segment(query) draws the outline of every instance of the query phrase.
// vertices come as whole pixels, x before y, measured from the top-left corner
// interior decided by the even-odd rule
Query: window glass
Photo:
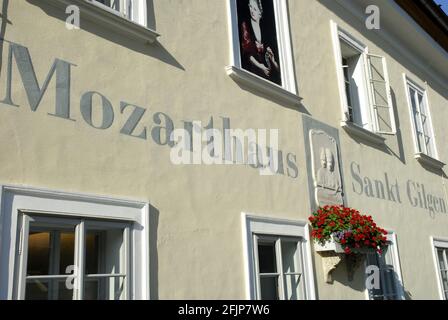
[[[369,295],[370,299],[375,300],[394,300],[399,299],[398,286],[400,285],[399,280],[395,266],[394,266],[392,250],[391,246],[395,244],[390,243],[387,247],[383,248],[382,254],[374,253],[369,253],[367,256],[367,265],[374,265],[378,267],[380,279],[379,284],[379,288],[374,287],[369,289]]]
[[[102,229],[95,228],[91,229],[87,229],[86,236],[86,274],[84,288],[84,298],[90,300],[113,300],[120,299],[124,292],[124,281],[125,275],[121,272],[125,271],[123,266],[124,254],[123,252],[124,248],[123,229]]]
[[[432,126],[429,116],[429,111],[426,102],[424,93],[416,89],[408,83],[409,95],[413,118],[418,152],[423,153],[431,157],[436,157],[435,143],[433,135]]]
[[[441,277],[442,285],[445,294],[445,298],[448,299],[448,294],[447,296],[448,290],[448,272],[446,263],[446,259],[445,259],[448,252],[448,250],[439,248],[437,251],[439,265],[439,269]]]
[[[46,232],[30,231],[28,249],[28,260],[27,275],[45,275],[50,273],[50,232]]]
[[[66,283],[69,276],[73,270],[69,268],[74,265],[74,261],[75,233],[74,229],[49,227],[37,225],[31,223],[28,239],[28,253],[26,277],[26,299],[37,300],[72,299],[73,295],[73,289],[67,288]]]
[[[264,277],[262,276],[260,280],[260,284],[261,298],[263,300],[277,300],[279,299],[278,292],[279,292],[278,285],[278,277],[276,276]]]
[[[22,250],[27,250],[26,271],[23,275],[25,282],[24,298],[32,300],[80,299],[97,300],[113,300],[126,298],[129,284],[130,271],[127,245],[129,236],[125,237],[127,224],[121,223],[70,219],[66,227],[66,220],[59,218],[54,221],[49,218],[29,218],[29,232],[26,236],[26,247]],[[75,286],[80,280],[83,285],[84,290],[76,290]],[[80,234],[85,234],[85,239],[81,238]],[[84,243],[84,246],[74,245]],[[84,260],[84,264],[79,263]]]
[[[275,245],[274,243],[270,244],[266,243],[261,243],[258,245],[259,261],[259,267],[260,273],[276,273],[277,271],[276,260],[275,249]]]
[[[302,259],[299,245],[300,241],[295,238],[287,237],[264,237],[260,234],[258,242],[258,252],[259,274],[257,275],[260,286],[260,299],[279,299],[296,300],[304,297],[304,286],[301,280],[302,274]]]

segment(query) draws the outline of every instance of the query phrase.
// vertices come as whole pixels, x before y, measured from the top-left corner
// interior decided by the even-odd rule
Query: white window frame
[[[132,40],[147,44],[154,44],[160,35],[150,27],[151,21],[148,21],[148,9],[146,5],[146,1],[138,0],[119,0],[122,1],[130,1],[135,2],[138,9],[129,19],[126,14],[115,10],[94,0],[46,0],[64,12],[71,5],[75,5],[79,8],[82,19],[89,20],[94,23],[102,26],[117,34],[118,34]]]
[[[150,298],[150,263],[149,246],[150,242],[149,225],[149,204],[145,202],[117,199],[81,194],[69,193],[25,187],[13,186],[0,186],[0,202],[1,206],[0,225],[0,276],[0,299],[14,299],[19,298],[14,294],[15,280],[15,271],[19,262],[17,255],[17,249],[19,245],[19,219],[21,213],[40,214],[56,218],[60,217],[82,219],[100,219],[112,221],[126,221],[132,224],[129,229],[131,242],[131,282],[130,286],[132,290],[130,294],[130,300],[146,300]]]
[[[83,300],[85,280],[94,276],[90,274],[86,274],[84,270],[85,264],[85,239],[86,229],[90,227],[105,227],[110,226],[114,228],[119,227],[123,232],[123,248],[120,257],[120,274],[95,274],[95,278],[99,277],[106,278],[110,277],[123,278],[123,288],[122,300],[130,300],[132,290],[131,283],[132,276],[131,264],[130,229],[132,225],[132,221],[113,221],[102,219],[93,220],[84,218],[80,219],[73,217],[65,218],[61,215],[48,216],[36,214],[33,212],[20,212],[19,217],[18,244],[17,248],[15,277],[14,298],[24,301],[26,294],[26,284],[28,279],[39,279],[43,278],[48,279],[67,279],[70,275],[69,273],[62,278],[58,271],[58,275],[31,276],[27,276],[30,221],[48,225],[65,227],[69,226],[74,228],[75,234],[75,246],[74,267],[79,271],[72,276],[76,284],[73,290],[73,300]],[[55,244],[59,244],[57,240]]]
[[[431,248],[432,252],[435,269],[440,300],[448,300],[448,292],[446,296],[445,295],[442,280],[440,273],[441,273],[438,257],[437,250],[437,248],[442,248],[448,250],[448,238],[436,237],[430,237]],[[448,261],[448,256],[447,259]]]
[[[279,55],[278,59],[281,71],[282,86],[279,85],[252,73],[242,68],[239,35],[237,8],[236,0],[227,0],[229,32],[230,54],[230,65],[226,67],[226,72],[232,79],[261,93],[288,105],[294,106],[298,106],[302,99],[298,95],[296,87],[296,82],[292,52],[291,39],[289,25],[289,21],[287,4],[285,0],[272,0],[274,5]]]
[[[397,131],[393,104],[390,92],[390,82],[388,72],[387,62],[385,57],[369,53],[368,46],[341,27],[335,22],[331,20],[330,24],[333,46],[339,93],[341,110],[341,125],[355,134],[376,144],[380,144],[384,143],[385,139],[377,134],[386,135],[395,135]],[[370,129],[367,129],[356,123],[351,121],[348,116],[349,112],[342,63],[341,40],[347,43],[360,53],[363,64],[363,83],[365,94],[363,107],[369,109],[367,110]],[[384,78],[384,84],[386,88],[389,113],[391,124],[391,131],[381,131],[379,128],[376,103],[372,85],[371,63],[370,62],[371,57],[382,59]]]
[[[399,253],[396,233],[393,231],[388,231],[386,237],[391,254],[392,258],[392,262],[394,270],[397,276],[397,278],[394,284],[397,294],[398,300],[405,300],[405,295],[402,274]],[[369,290],[366,288],[365,292],[367,300],[370,300]],[[367,258],[365,264],[365,269],[367,266]]]
[[[433,126],[429,101],[427,93],[427,86],[418,84],[418,82],[413,80],[404,73],[403,72],[403,77],[404,81],[408,107],[411,123],[413,142],[414,140],[414,147],[415,155],[417,156],[421,154],[434,159],[439,160],[438,149],[437,150],[436,138]],[[412,101],[410,95],[410,88],[423,95],[423,99],[426,106],[430,132],[432,141],[432,146],[434,149],[434,155],[429,155],[426,151],[426,145],[424,148],[425,150],[420,150],[419,145],[417,133],[417,129],[415,125],[414,119],[414,115],[412,105]],[[420,106],[417,104],[418,110],[420,114]]]
[[[113,1],[119,1],[119,10],[114,9],[108,6],[103,4],[96,0],[87,0],[97,6],[107,11],[120,16],[125,19],[132,21],[141,25],[147,28],[147,10],[146,1],[140,0],[110,0]]]
[[[315,283],[312,260],[309,231],[309,227],[308,222],[273,218],[246,213],[242,213],[244,257],[245,262],[246,290],[246,298],[251,301],[259,298],[259,289],[257,271],[258,266],[257,248],[255,240],[257,236],[267,237],[271,236],[276,238],[283,237],[300,238],[302,257],[302,272],[301,281],[304,281],[304,295],[306,300],[316,300],[316,294],[314,284]]]

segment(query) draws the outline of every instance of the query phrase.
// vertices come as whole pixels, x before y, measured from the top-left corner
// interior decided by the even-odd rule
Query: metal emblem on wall
[[[307,116],[303,116],[303,123],[306,152],[308,175],[308,179],[311,205],[313,212],[318,206],[333,205],[345,205],[343,179],[340,157],[339,138],[337,129],[315,120]]]

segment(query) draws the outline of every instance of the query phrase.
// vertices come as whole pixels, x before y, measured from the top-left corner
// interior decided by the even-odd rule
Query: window
[[[441,293],[441,298],[448,301],[448,241],[440,240],[433,240],[434,249],[435,253],[436,266],[438,273],[439,282],[439,286]]]
[[[0,253],[0,299],[52,299],[149,299],[150,278],[149,247],[151,243],[149,229],[149,204],[141,202],[78,194],[11,186],[0,186],[0,200],[2,204],[0,215],[0,242],[3,248]]]
[[[110,300],[129,299],[131,271],[129,254],[130,234],[130,224],[97,220],[75,219],[69,219],[23,214],[21,218],[18,253],[19,257],[18,292],[18,299],[41,300],[80,299],[91,300]]]
[[[246,226],[244,236],[246,240],[248,259],[248,294],[251,299],[266,300],[293,300],[314,299],[313,275],[307,225],[303,223],[242,215]]]
[[[371,253],[367,254],[366,265],[370,266],[372,265],[378,267],[379,273],[379,287],[375,287],[367,290],[368,292],[369,299],[374,300],[400,300],[404,298],[403,293],[403,287],[397,247],[395,234],[391,233],[387,235],[388,241],[387,245],[381,254],[377,253]]]
[[[142,0],[89,0],[97,5],[106,9],[107,10],[111,10],[116,13],[127,19],[147,27],[147,16],[146,12],[147,8],[146,1]]]
[[[411,119],[416,151],[418,153],[422,153],[430,157],[437,159],[437,154],[436,150],[433,130],[427,101],[426,91],[410,80],[405,76],[407,94],[408,98],[408,102],[410,109]]]
[[[288,104],[298,104],[301,100],[296,94],[296,88],[291,47],[288,18],[288,12],[285,1],[279,0],[229,0],[229,14],[231,29],[231,46],[232,50],[231,61],[231,66],[227,67],[227,72],[234,80],[239,81],[252,88]]]
[[[350,123],[368,131],[376,133],[392,134],[396,132],[394,116],[392,104],[390,96],[390,87],[387,72],[386,62],[384,57],[368,53],[368,48],[362,43],[337,26],[333,21],[332,23],[333,38],[335,53],[337,70],[344,123]]]
[[[261,235],[254,235],[254,241],[257,252],[255,255],[256,262],[257,284],[259,288],[258,297],[263,300],[297,300],[304,297],[304,284],[300,277],[303,275],[301,244],[300,239],[276,237],[269,237]]]

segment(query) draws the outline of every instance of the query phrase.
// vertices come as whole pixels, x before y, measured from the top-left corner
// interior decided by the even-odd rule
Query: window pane
[[[27,275],[46,275],[50,274],[50,232],[36,232],[30,231],[28,243],[28,256]]]
[[[285,275],[285,291],[286,289],[285,298],[288,300],[296,300],[300,298],[300,293],[299,295],[300,289],[300,284],[301,276],[299,275]]]
[[[393,268],[393,267],[388,266],[386,269],[382,270],[381,274],[382,278],[381,284],[383,288],[383,291],[385,295],[388,299],[396,299],[397,294],[395,284],[396,279],[395,276],[395,272]]]
[[[259,267],[260,273],[276,273],[277,271],[276,260],[275,248],[275,244],[273,243],[259,243],[258,247],[259,263]]]
[[[424,95],[420,94],[422,93],[417,93],[418,102],[421,114],[425,116],[427,116],[426,104],[424,102]]]
[[[74,254],[75,240],[75,236],[74,232],[70,232],[72,233],[60,233],[60,269],[59,273],[62,274],[71,273],[73,272],[69,269],[66,268],[74,265]]]
[[[26,292],[25,299],[28,300],[73,300],[73,288],[67,285],[66,280],[56,279],[49,280],[49,279],[34,279],[30,280],[27,280],[26,288]],[[69,281],[67,282],[70,284],[73,282]]]
[[[424,146],[425,146],[423,134],[423,129],[421,124],[420,113],[418,112],[415,95],[416,95],[416,91],[412,88],[410,86],[409,90],[410,98],[412,109],[414,124],[416,132],[417,138],[418,149],[421,153],[425,151]]]
[[[288,241],[282,240],[281,246],[282,248],[282,256],[283,272],[285,273],[289,273],[300,272],[300,271],[297,265],[297,254],[296,256],[297,249],[297,245],[298,245],[297,241]]]
[[[86,237],[86,250],[85,273],[88,274],[96,274],[101,273],[99,268],[100,264],[99,265],[100,255],[100,234],[93,232],[87,232]]]
[[[444,290],[448,290],[448,274],[447,267],[445,264],[444,256],[443,251],[445,250],[441,249],[437,249],[438,258],[439,264],[439,269],[440,271],[443,288]]]
[[[123,233],[123,229],[110,229],[108,230],[88,230],[86,233],[86,274],[118,274],[125,271],[122,265],[124,257],[123,250],[124,250]]]
[[[441,275],[443,287],[444,290],[448,290],[448,277],[447,273],[448,273],[447,271],[441,271]]]
[[[442,270],[446,270],[447,269],[447,265],[446,267],[443,255],[443,249],[438,249],[437,251],[438,255],[438,259],[441,271]]]
[[[125,298],[124,292],[125,294],[124,281],[124,277],[108,277],[106,278],[90,278],[86,279],[84,286],[84,300],[117,300]]]
[[[100,3],[104,4],[104,5],[116,10],[119,11],[120,7],[120,0],[94,0]]]
[[[46,231],[41,228],[31,228],[28,243],[28,256],[27,275],[51,275],[66,274],[67,267],[74,265],[74,241],[75,237],[74,232],[70,231],[50,230]]]
[[[278,289],[278,277],[276,276],[274,277],[262,277],[260,280],[260,285],[261,299],[264,300],[279,300]]]

